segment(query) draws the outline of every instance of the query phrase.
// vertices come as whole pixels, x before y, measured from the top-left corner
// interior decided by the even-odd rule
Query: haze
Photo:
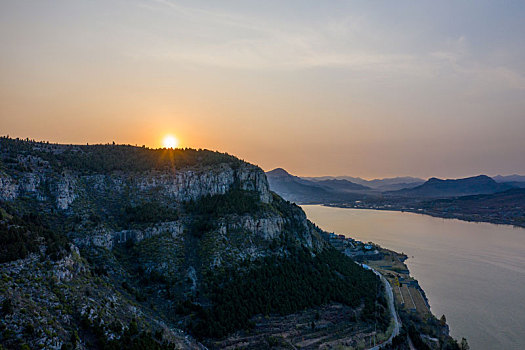
[[[350,175],[368,178],[400,175],[454,177],[487,174],[525,173],[525,11],[523,2],[387,1],[223,1],[219,2],[152,0],[92,1],[1,1],[0,8],[0,134],[65,143],[125,143],[160,147],[164,135],[174,134],[182,147],[215,149],[231,153],[268,170],[280,166],[297,175]]]

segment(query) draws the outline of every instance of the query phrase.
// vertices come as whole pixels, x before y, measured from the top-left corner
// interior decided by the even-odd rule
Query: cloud
[[[346,14],[320,20],[315,23],[298,20],[286,21],[249,12],[244,13],[191,6],[168,0],[151,0],[146,3],[151,11],[169,11],[173,19],[146,52],[138,52],[134,54],[146,59],[233,69],[283,70],[290,71],[317,68],[332,68],[367,74],[373,79],[401,78],[426,79],[439,79],[446,81],[463,80],[504,89],[525,89],[525,79],[522,74],[508,67],[485,63],[469,53],[469,41],[465,35],[449,38],[440,44],[436,38],[427,38],[433,45],[426,45],[431,49],[426,50],[419,48],[423,43],[414,40],[412,47],[399,48],[394,44],[401,33],[391,33],[371,22],[365,17]]]
[[[446,45],[445,50],[431,52],[429,56],[436,66],[440,66],[444,69],[448,70],[457,77],[470,82],[472,86],[477,86],[477,90],[488,88],[492,90],[501,89],[510,89],[525,90],[525,76],[520,72],[502,65],[487,64],[480,60],[476,60],[468,50],[468,42],[465,36],[461,36],[455,40],[450,40]]]
[[[312,68],[343,68],[359,71],[418,73],[417,57],[411,54],[379,52],[369,47],[364,38],[364,33],[371,30],[362,18],[354,18],[348,15],[344,17],[315,25],[306,25],[302,23],[287,23],[270,19],[263,19],[258,17],[192,7],[166,0],[154,0],[154,3],[169,9],[191,29],[184,30],[182,24],[166,30],[177,32],[178,38],[176,43],[168,39],[158,41],[156,47],[141,55],[154,59],[230,68],[247,69],[297,70]],[[179,39],[183,35],[187,39]]]

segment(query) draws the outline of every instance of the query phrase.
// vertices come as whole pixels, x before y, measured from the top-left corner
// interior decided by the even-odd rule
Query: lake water
[[[486,223],[474,223],[451,219],[444,219],[411,213],[357,209],[330,208],[317,205],[306,205],[302,207],[310,220],[326,231],[338,233],[366,242],[371,241],[389,249],[406,253],[409,257],[407,264],[411,273],[419,282],[429,299],[432,311],[438,318],[445,313],[453,337],[459,340],[463,337],[467,338],[471,349],[491,350],[496,349],[525,349],[525,229]]]

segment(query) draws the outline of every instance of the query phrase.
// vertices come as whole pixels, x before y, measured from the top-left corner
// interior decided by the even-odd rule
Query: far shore
[[[518,223],[506,220],[493,219],[480,217],[481,218],[476,218],[464,216],[461,213],[444,215],[438,212],[434,212],[426,211],[419,209],[415,208],[411,209],[409,208],[381,207],[370,207],[359,206],[359,207],[348,205],[343,204],[323,203],[302,203],[298,205],[319,205],[329,207],[348,209],[362,209],[383,211],[406,212],[430,216],[439,218],[448,219],[454,219],[468,222],[481,223],[488,223],[498,225],[507,225],[512,226],[518,228],[525,228],[525,223]]]

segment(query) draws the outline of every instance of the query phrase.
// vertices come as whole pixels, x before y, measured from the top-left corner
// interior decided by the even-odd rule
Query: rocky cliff
[[[160,203],[179,212],[183,211],[184,203],[206,197],[224,195],[234,188],[255,193],[260,203],[270,205],[273,199],[264,172],[258,167],[232,158],[220,158],[215,164],[182,166],[173,161],[172,166],[156,167],[139,171],[135,169],[107,171],[103,169],[86,173],[84,169],[75,168],[67,157],[56,157],[69,151],[74,158],[88,154],[92,150],[83,146],[53,145],[4,139],[2,143],[2,162],[0,172],[0,200],[8,202],[31,201],[32,205],[48,212],[57,212],[70,220],[75,217],[75,224],[69,234],[78,245],[91,245],[112,249],[115,243],[124,243],[130,239],[138,242],[159,234],[168,233],[174,238],[183,234],[191,220],[187,216],[172,222],[151,222],[139,227],[126,227],[112,219],[122,214],[122,208],[150,202]],[[247,231],[265,240],[278,239],[286,222],[291,220],[276,212],[268,211],[255,215],[230,216],[221,220],[216,232],[223,235],[230,231]],[[298,220],[306,233],[301,238],[308,247],[313,248],[312,230],[304,214],[300,209],[292,220]],[[106,152],[110,153],[116,147],[108,146]]]
[[[158,195],[179,203],[190,200],[195,200],[201,197],[226,193],[235,183],[240,189],[257,192],[261,201],[269,204],[271,197],[267,181],[263,171],[258,167],[245,163],[234,168],[232,164],[220,163],[214,166],[197,169],[180,169],[152,170],[141,172],[116,172],[109,174],[84,175],[71,169],[63,169],[58,172],[38,156],[26,157],[18,155],[15,159],[9,158],[9,166],[4,168],[0,175],[0,200],[13,200],[22,196],[31,196],[40,201],[51,201],[57,209],[66,210],[79,198],[86,198],[90,196],[98,196],[103,197],[109,194],[115,197],[127,196],[129,200],[140,200]]]
[[[177,336],[178,328],[192,327],[190,315],[174,316],[174,311],[184,299],[204,306],[210,301],[199,296],[208,293],[211,279],[220,271],[272,256],[283,257],[292,256],[297,249],[306,249],[314,255],[327,247],[320,230],[310,223],[300,208],[271,193],[264,172],[258,167],[221,153],[198,150],[155,150],[126,146],[81,146],[59,145],[1,138],[0,143],[0,202],[7,216],[25,218],[32,215],[48,229],[67,238],[69,242],[58,245],[48,238],[34,238],[43,248],[27,257],[17,270],[12,263],[1,265],[0,269],[9,281],[4,287],[5,292],[0,301],[16,300],[15,311],[28,307],[36,311],[32,317],[8,317],[3,324],[13,328],[13,333],[24,332],[23,324],[52,317],[57,319],[53,334],[40,341],[35,337],[28,337],[28,345],[58,348],[71,343],[68,324],[83,321],[85,325],[76,346],[84,348],[97,343],[89,340],[97,334],[99,344],[126,336],[127,322],[137,322],[139,328],[153,330],[163,328],[163,335],[183,347],[198,347],[197,343]],[[31,295],[37,291],[39,282],[49,286],[49,302],[35,301]],[[68,307],[67,315],[40,312],[37,307],[56,308],[56,299]],[[36,271],[39,278],[31,283],[14,283],[14,275],[29,276]],[[49,265],[40,265],[38,261],[50,260],[51,244],[56,261]],[[120,317],[120,326],[111,328],[112,317]],[[155,316],[146,304],[162,310]],[[27,291],[28,298],[18,296],[17,289]],[[56,288],[70,290],[66,293],[57,292]],[[120,305],[109,309],[101,305]],[[36,334],[44,331],[44,327],[38,327]]]

